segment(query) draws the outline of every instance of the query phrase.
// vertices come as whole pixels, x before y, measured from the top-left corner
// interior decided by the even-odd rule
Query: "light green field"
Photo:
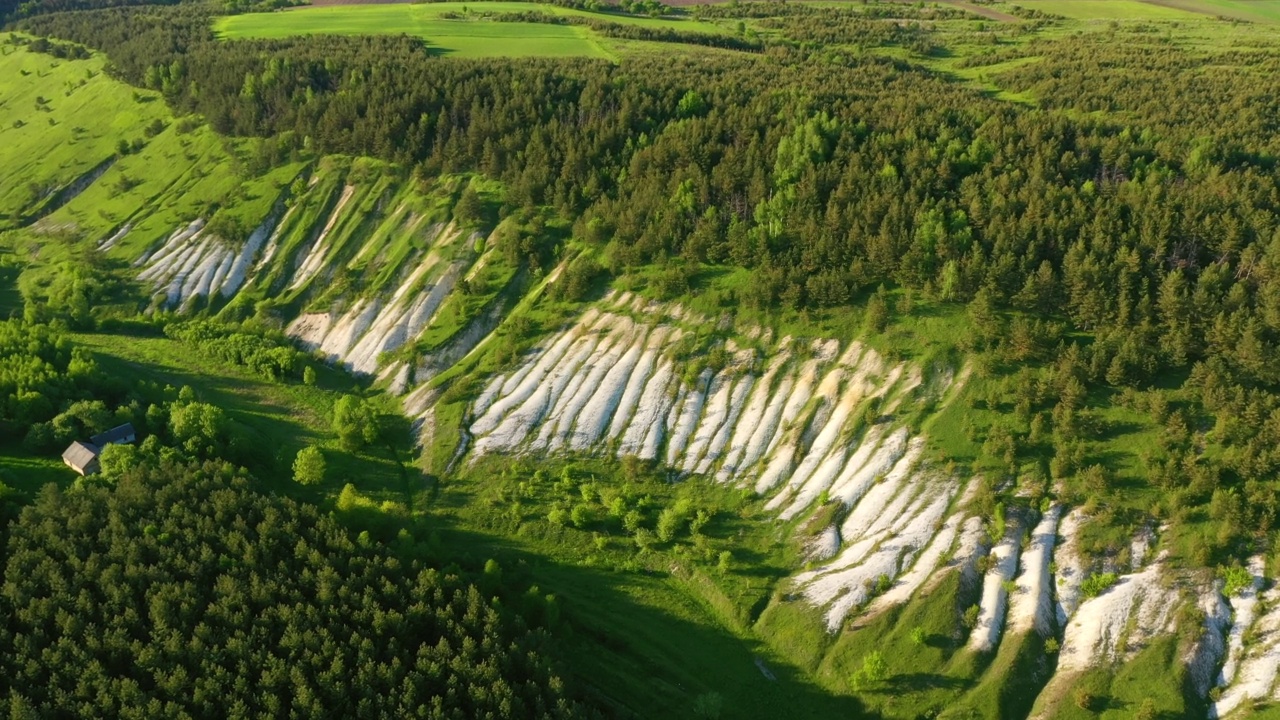
[[[483,4],[449,3],[333,6],[303,8],[276,13],[255,13],[220,18],[213,29],[223,39],[256,38],[277,38],[314,34],[407,34],[424,39],[435,53],[452,57],[610,57],[597,35],[586,27],[535,23],[496,22],[485,18],[492,14],[535,11],[562,16],[582,17],[623,24],[704,32],[721,32],[714,24],[678,19],[656,19],[587,12],[547,5],[496,2]],[[466,14],[467,20],[441,17],[447,13]]]
[[[1280,23],[1280,0],[1160,0],[1160,4],[1173,8],[1217,16],[1236,18],[1252,22],[1270,24]]]
[[[1175,8],[1148,2],[1139,2],[1135,0],[1024,0],[1015,4],[1024,7],[1077,20],[1184,20],[1199,19],[1203,16],[1195,11]],[[1188,2],[1186,6],[1197,4],[1197,2]]]

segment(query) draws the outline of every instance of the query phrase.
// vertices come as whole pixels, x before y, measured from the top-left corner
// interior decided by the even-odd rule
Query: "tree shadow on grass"
[[[869,716],[856,697],[836,695],[808,681],[798,669],[778,659],[758,640],[740,637],[722,628],[684,593],[661,579],[644,573],[616,572],[566,563],[519,546],[515,541],[459,527],[453,517],[437,516],[430,519],[440,537],[439,553],[469,569],[480,568],[491,557],[500,563],[506,583],[513,588],[537,586],[539,593],[554,595],[562,609],[560,622],[555,630],[562,647],[561,657],[570,673],[572,687],[613,716],[625,718],[694,718],[694,703],[699,696],[715,692],[723,698],[723,718],[816,718]],[[759,657],[773,680],[756,663]]]
[[[930,690],[966,691],[977,685],[975,680],[968,678],[954,677],[933,673],[912,673],[896,675],[882,682],[881,692],[897,694]]]

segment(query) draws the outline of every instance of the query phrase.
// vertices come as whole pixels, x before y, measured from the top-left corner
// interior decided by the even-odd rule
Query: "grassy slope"
[[[816,684],[750,628],[751,617],[792,563],[787,546],[778,545],[774,532],[755,532],[764,518],[761,502],[719,486],[697,482],[670,484],[658,473],[625,480],[616,462],[585,458],[539,462],[487,458],[446,482],[432,508],[451,529],[443,534],[445,547],[477,557],[496,556],[505,568],[521,561],[537,564],[531,575],[541,589],[561,597],[569,622],[578,636],[574,667],[606,701],[645,717],[687,717],[697,696],[713,690],[724,696],[724,717],[827,717],[857,713],[859,706],[841,682]],[[614,493],[632,497],[632,507],[645,507],[650,528],[658,510],[681,498],[717,513],[698,541],[684,531],[674,542],[641,552],[604,508]],[[545,515],[555,502],[581,502],[581,486],[595,481],[603,498],[590,502],[594,519],[582,528],[554,526]],[[726,574],[716,568],[719,551],[731,548],[736,561]],[[775,678],[769,681],[756,664],[758,657]],[[562,483],[567,468],[571,483]]]
[[[143,128],[154,119],[168,116],[168,109],[152,95],[104,78],[102,58],[71,62],[6,44],[0,46],[0,229],[13,224],[5,221],[9,215],[34,212],[44,199],[115,155],[117,142],[141,137]]]

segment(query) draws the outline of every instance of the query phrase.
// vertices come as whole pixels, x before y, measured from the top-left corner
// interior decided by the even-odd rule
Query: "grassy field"
[[[1150,0],[1166,7],[1182,9],[1192,12],[1239,19],[1262,24],[1280,24],[1280,0]]]
[[[721,32],[714,24],[678,19],[657,19],[588,12],[548,5],[495,2],[482,4],[450,3],[328,6],[303,8],[283,12],[236,15],[220,18],[215,25],[215,32],[223,39],[252,38],[276,38],[312,34],[409,34],[424,39],[433,52],[450,57],[612,57],[597,35],[586,27],[533,23],[496,22],[486,18],[489,14],[538,11],[551,14],[650,27],[705,32]],[[461,15],[466,19],[456,19],[445,15]]]
[[[1196,11],[1135,0],[1023,0],[1014,4],[1024,7],[1077,20],[1183,20],[1198,19]]]

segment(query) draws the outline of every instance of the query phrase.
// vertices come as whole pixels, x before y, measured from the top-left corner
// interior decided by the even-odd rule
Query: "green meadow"
[[[407,34],[424,39],[434,53],[450,57],[612,57],[607,46],[597,34],[581,26],[496,21],[491,18],[497,14],[535,11],[553,15],[648,27],[703,32],[722,32],[715,24],[681,19],[661,19],[588,12],[555,6],[508,2],[479,4],[453,3],[327,6],[301,8],[275,13],[257,13],[222,17],[215,24],[215,33],[222,39],[277,38],[316,34]]]

